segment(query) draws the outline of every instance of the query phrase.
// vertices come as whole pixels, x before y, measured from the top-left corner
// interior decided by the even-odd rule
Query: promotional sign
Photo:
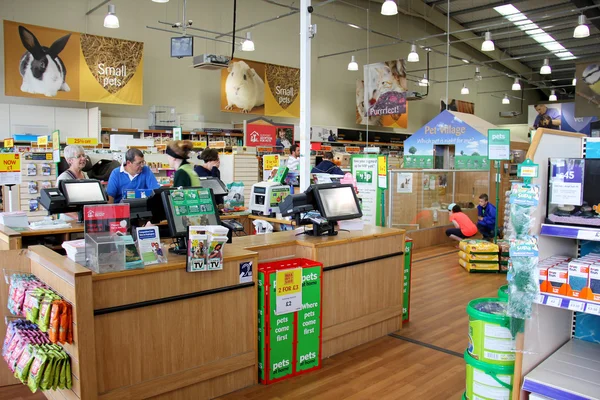
[[[19,23],[4,20],[4,47],[5,95],[10,96],[41,98],[87,102],[142,105],[143,69],[143,43]]]
[[[537,104],[537,105],[528,105],[528,124],[532,129],[545,128],[561,130],[562,129],[561,122],[562,104]]]
[[[37,146],[47,146],[48,144],[48,137],[44,135],[45,136],[39,136],[37,139]]]
[[[581,159],[551,159],[550,203],[556,204],[581,206],[583,203],[583,181],[585,164],[585,160]]]
[[[172,131],[173,133],[173,140],[182,140],[182,128],[180,127],[173,127]]]
[[[575,116],[584,118],[593,116],[600,117],[600,60],[585,62],[576,64],[576,77]]]
[[[280,270],[276,272],[276,314],[281,315],[295,312],[302,309],[302,268],[290,269]]]
[[[20,154],[16,153],[0,153],[0,185],[7,185],[20,184],[22,180],[21,177],[21,161]]]
[[[356,146],[345,146],[345,152],[351,154],[359,154],[361,149],[360,147]]]
[[[94,233],[108,233],[116,235],[119,234],[126,234],[129,229],[130,209],[129,204],[113,204],[111,205],[88,205],[84,206],[84,228],[85,234]]]
[[[227,69],[223,69],[221,73],[221,111],[230,112],[255,114],[269,116],[299,118],[300,114],[300,69],[239,59],[233,59]]]
[[[576,117],[575,114],[576,104],[573,102],[569,103],[561,103],[561,130],[565,131],[581,133],[591,137],[592,127],[591,129],[592,122],[598,121],[598,117],[594,116],[586,117]]]
[[[261,147],[265,146],[272,147],[276,147],[280,149],[289,148],[294,142],[294,125],[274,124],[269,121],[259,119],[254,122],[249,122],[246,124],[245,141],[245,146],[254,147]]]
[[[378,155],[363,155],[351,155],[351,170],[353,175],[357,182],[357,188],[362,200],[361,206],[363,215],[362,220],[367,224],[375,226],[379,225],[381,218],[381,191],[378,187],[378,179],[375,178],[378,176]]]
[[[378,187],[384,189],[388,188],[387,187],[387,157],[385,156],[378,156]]]
[[[280,160],[279,159],[279,155],[267,155],[263,156],[263,170],[266,171],[270,171],[275,168],[279,167]]]
[[[3,145],[4,143],[4,148],[10,148],[14,147],[14,139],[10,138],[6,139],[4,139]]]
[[[488,156],[489,160],[510,160],[510,129],[488,129]]]
[[[192,141],[193,147],[194,148],[196,149],[201,148],[203,149],[207,147],[207,142],[205,141]]]
[[[321,266],[316,266],[311,268],[303,268],[302,277],[302,310],[298,312],[296,336],[297,336],[296,365],[296,371],[305,371],[318,366],[321,356],[320,352],[321,346]]]
[[[53,154],[52,158],[54,163],[59,163],[60,161],[60,134],[59,130],[56,130],[52,132],[52,140]]]
[[[539,169],[539,164],[535,164],[530,160],[526,160],[525,162],[517,165],[517,175],[518,177],[527,178],[536,178],[538,177]]]
[[[413,192],[413,173],[398,173],[397,176],[397,193],[404,193],[408,194]]]
[[[98,144],[98,139],[96,138],[67,138],[67,142],[66,140],[67,145],[71,145],[90,146],[97,146]]]

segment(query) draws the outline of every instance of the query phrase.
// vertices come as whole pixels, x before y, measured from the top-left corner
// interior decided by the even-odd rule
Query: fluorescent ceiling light
[[[544,33],[544,31],[545,30],[537,28],[539,29],[534,29],[525,31],[525,33],[531,36],[539,34]]]
[[[350,71],[358,71],[358,65],[355,59],[355,55],[351,56],[351,61],[348,65],[347,69]]]
[[[491,34],[489,31],[485,33],[484,38],[485,39],[481,47],[481,51],[487,52],[492,51],[496,50],[495,49],[494,43],[491,38]]]
[[[361,29],[359,26],[352,24],[349,23],[348,26],[349,26],[356,29]]]
[[[117,16],[116,15],[116,6],[112,4],[108,4],[108,12],[104,20],[104,27],[109,28],[119,28],[119,21]]]
[[[557,101],[557,97],[555,93],[555,90],[551,90],[551,93],[549,97],[549,101]]]
[[[470,93],[468,88],[465,83],[464,85],[463,83],[463,86],[461,90],[461,95],[468,95]]]
[[[589,37],[590,34],[588,26],[586,25],[587,21],[585,15],[581,14],[578,18],[578,26],[575,28],[573,36],[575,38],[582,38]]]
[[[166,3],[170,1],[168,0],[152,0],[153,2],[160,3]]]
[[[512,90],[514,91],[518,91],[521,90],[521,86],[518,78],[515,78],[514,82],[512,86]]]
[[[531,23],[532,24],[520,25],[519,24],[518,28],[524,31],[531,30],[538,28],[539,28],[537,24]]]
[[[416,46],[417,45],[413,44],[411,45],[411,49],[407,59],[408,62],[419,62],[419,56],[416,50]]]
[[[542,33],[544,34],[535,35],[531,37],[540,44],[550,42],[555,42],[555,40],[553,37],[546,33]]]
[[[470,61],[466,59],[462,59],[462,60],[465,64],[469,64],[470,62]]]
[[[563,51],[565,52],[561,52],[554,54],[558,57],[562,59],[567,58],[574,57],[574,55],[572,53],[568,51]]]
[[[547,42],[549,43],[544,43],[543,46],[544,47],[548,50],[552,51],[565,50],[565,49],[560,43],[556,42]]]
[[[382,5],[381,10],[381,14],[387,16],[392,16],[398,14],[398,10],[396,2],[393,0],[386,0]]]
[[[520,13],[504,17],[512,22],[526,20],[527,18],[524,14]]]
[[[253,40],[252,42],[251,32],[247,32],[246,34],[246,38],[242,44],[241,50],[244,51],[248,51],[250,52],[255,50],[255,46]]]
[[[510,104],[510,100],[507,94],[504,94],[504,96],[502,100],[502,104],[506,105]]]
[[[504,16],[519,13],[521,12],[515,7],[511,4],[507,4],[500,6],[494,7],[494,11],[495,10],[499,13]]]
[[[572,56],[570,57],[561,57],[561,60],[565,61],[566,60],[573,60],[578,58],[576,56]]]
[[[540,69],[540,74],[545,75],[551,74],[551,68],[549,64],[549,59],[544,59],[542,67]]]
[[[576,78],[573,78],[572,83],[573,86],[576,86],[577,80]]]
[[[532,21],[528,19],[523,19],[525,20],[513,21],[514,25],[521,27],[521,26],[525,25],[529,25],[534,24],[533,21]],[[522,27],[521,29],[523,29]]]
[[[419,86],[424,87],[428,86],[429,84],[429,82],[427,78],[427,74],[424,74],[424,76],[418,83]]]

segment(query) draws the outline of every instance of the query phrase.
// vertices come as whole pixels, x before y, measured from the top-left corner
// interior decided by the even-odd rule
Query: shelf
[[[548,236],[572,239],[578,239],[596,241],[600,241],[600,229],[591,228],[574,226],[562,225],[546,224],[542,224],[540,235],[544,236]]]
[[[570,399],[574,400],[587,399],[600,399],[600,382],[598,378],[600,371],[600,345],[576,339],[572,339],[545,360],[525,376],[522,390],[556,399]]]
[[[338,140],[340,141],[332,142],[320,142],[325,145],[330,145],[341,144],[345,145],[349,144],[354,145],[359,145],[366,146],[367,144],[366,142],[362,141],[354,141]],[[376,142],[369,142],[369,146],[377,147],[378,146],[388,146],[399,147],[403,147],[405,146],[401,143],[396,143]]]
[[[549,306],[557,308],[568,309],[566,310],[581,312],[594,315],[600,315],[600,302],[595,302],[590,300],[582,299],[547,293],[540,293],[535,301],[537,304]]]

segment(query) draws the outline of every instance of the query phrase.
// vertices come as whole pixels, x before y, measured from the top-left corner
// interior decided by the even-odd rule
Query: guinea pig
[[[229,73],[226,80],[226,91],[227,103],[226,110],[232,110],[234,106],[240,108],[244,113],[248,113],[255,107],[264,105],[265,91],[264,82],[254,69],[249,67],[244,61],[237,61],[232,63],[228,67]]]
[[[22,79],[21,91],[26,93],[43,94],[48,97],[52,97],[56,96],[58,91],[70,92],[70,88],[66,82],[66,68],[63,62],[58,55],[65,47],[69,39],[71,34],[66,35],[56,40],[49,48],[41,45],[33,33],[24,27],[19,25],[18,31],[23,45],[27,51],[21,56],[19,69]]]

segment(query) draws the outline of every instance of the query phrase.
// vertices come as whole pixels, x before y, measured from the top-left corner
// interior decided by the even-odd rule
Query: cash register
[[[60,180],[58,188],[47,188],[40,191],[39,203],[48,211],[49,215],[61,213],[78,213],[78,222],[83,222],[83,209],[84,205],[90,205],[105,204],[108,202],[108,198],[99,180]]]
[[[290,187],[284,183],[287,175],[288,169],[287,167],[280,167],[274,178],[270,181],[256,183],[252,187],[249,209],[252,214],[273,217],[280,212],[279,205],[290,193]]]

